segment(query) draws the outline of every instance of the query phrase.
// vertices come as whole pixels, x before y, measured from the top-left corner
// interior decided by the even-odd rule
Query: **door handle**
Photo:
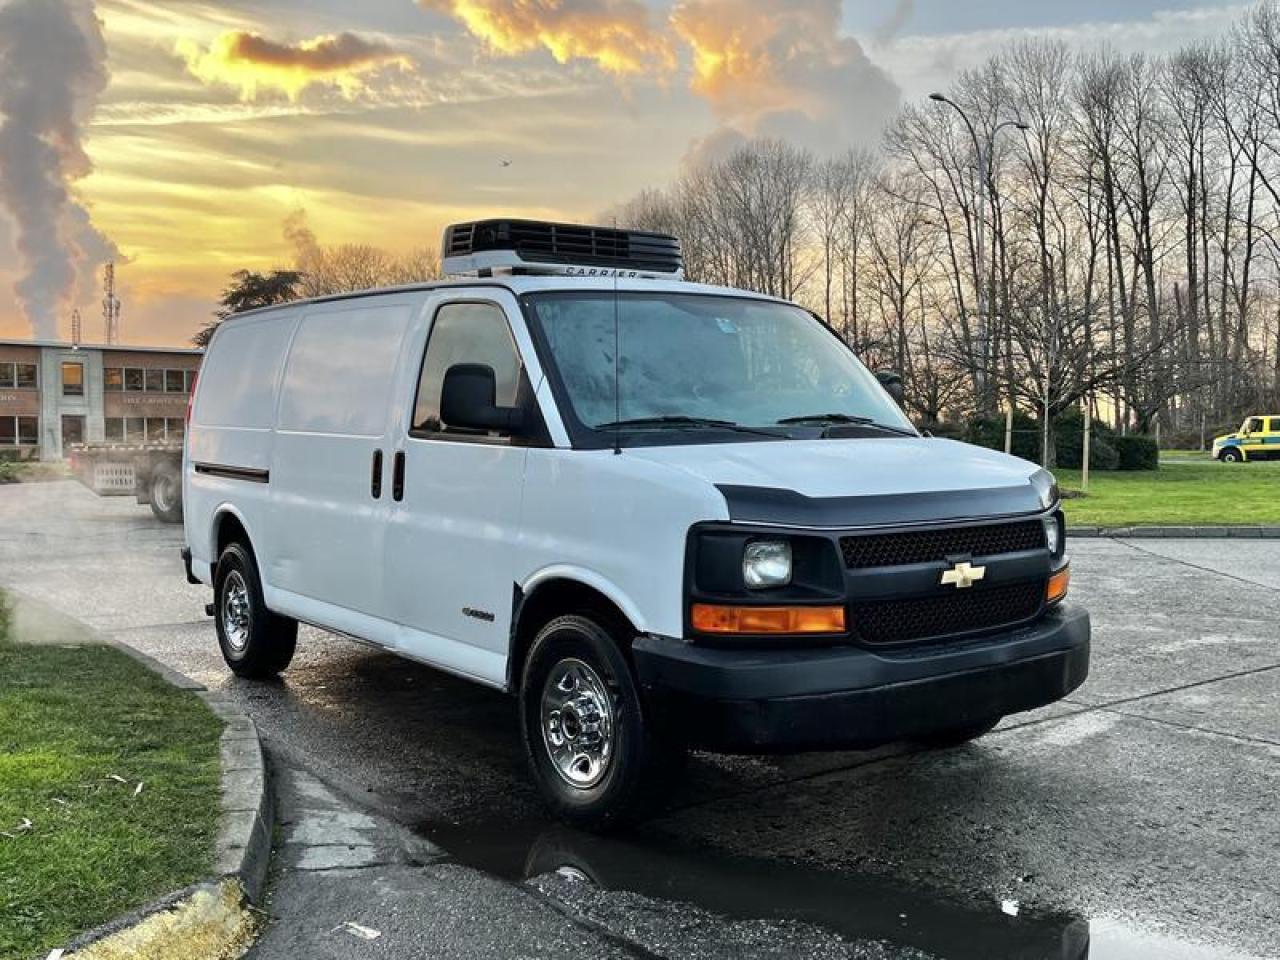
[[[380,499],[382,495],[383,483],[383,468],[384,462],[383,452],[380,448],[373,452],[371,479],[371,494],[374,499]]]
[[[395,453],[393,472],[393,499],[397,502],[401,502],[404,497],[405,465],[405,452],[401,450]]]

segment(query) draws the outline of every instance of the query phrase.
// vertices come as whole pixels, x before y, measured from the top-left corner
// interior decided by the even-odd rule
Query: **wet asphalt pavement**
[[[1074,541],[1072,598],[1094,614],[1092,677],[1067,702],[1011,719],[978,744],[925,754],[904,746],[868,752],[757,759],[696,756],[666,809],[626,835],[594,839],[547,822],[523,768],[513,700],[308,627],[282,684],[237,681],[221,664],[211,622],[202,615],[208,590],[185,584],[177,554],[181,529],[163,526],[130,500],[100,500],[73,483],[0,486],[0,582],[56,606],[244,704],[264,734],[288,799],[313,782],[376,826],[382,847],[398,850],[377,865],[468,897],[503,905],[509,929],[485,920],[483,955],[757,956],[1034,957],[1142,960],[1280,956],[1280,548],[1276,541]],[[537,905],[591,935],[538,942]],[[420,956],[468,955],[461,941],[422,938]],[[346,956],[394,956],[348,937]],[[365,886],[350,884],[353,911]],[[869,940],[896,945],[883,954]]]

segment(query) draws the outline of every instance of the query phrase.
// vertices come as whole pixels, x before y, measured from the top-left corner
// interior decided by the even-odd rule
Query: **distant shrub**
[[[0,460],[0,484],[10,484],[19,482],[19,467],[15,462]]]
[[[1038,423],[1025,413],[1015,412],[1013,423],[1012,455],[1034,462],[1040,459],[1040,435]],[[1004,417],[988,419],[973,419],[966,425],[962,438],[966,442],[1003,452],[1005,441],[1006,422]]]
[[[1159,448],[1154,438],[1146,435],[1115,436],[1112,441],[1119,456],[1119,469],[1123,471],[1144,471],[1157,470],[1159,466]]]
[[[1056,466],[1069,469],[1081,469],[1083,462],[1083,445],[1084,423],[1083,414],[1077,410],[1069,410],[1055,420],[1056,452]],[[1090,431],[1090,469],[1096,471],[1113,471],[1119,468],[1120,457],[1115,444],[1116,436],[1112,430],[1099,422],[1093,420]]]

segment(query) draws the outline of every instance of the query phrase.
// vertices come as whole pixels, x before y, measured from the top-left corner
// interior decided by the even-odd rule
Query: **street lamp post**
[[[985,258],[985,219],[988,211],[994,220],[995,212],[990,158],[994,151],[995,138],[1003,128],[1012,127],[1024,132],[1029,129],[1028,125],[1018,120],[1004,120],[992,129],[985,145],[979,137],[975,127],[964,109],[944,94],[936,92],[929,95],[930,100],[949,105],[957,111],[968,129],[975,149],[976,168],[980,183],[979,204],[976,217],[975,233],[977,281],[978,341],[981,351],[981,358],[977,371],[977,389],[982,416],[986,414],[989,373],[987,366],[990,345],[989,340],[987,289],[988,281]],[[1013,401],[1010,396],[1010,411]]]

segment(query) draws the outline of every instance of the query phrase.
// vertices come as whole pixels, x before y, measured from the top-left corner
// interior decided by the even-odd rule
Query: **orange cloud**
[[[251,32],[231,31],[220,34],[206,50],[193,40],[185,39],[178,43],[177,52],[186,62],[189,71],[206,84],[222,84],[239,88],[242,101],[254,100],[260,88],[275,88],[296,101],[304,90],[313,85],[335,86],[350,99],[364,88],[364,75],[394,64],[405,70],[413,69],[409,58],[383,42],[365,39],[352,33],[322,36],[294,45],[276,42]]]
[[[452,15],[496,53],[510,56],[545,48],[562,64],[575,59],[591,60],[608,72],[619,75],[639,74],[656,67],[672,69],[676,61],[669,37],[650,23],[649,11],[640,0],[452,0],[418,0],[422,6]]]
[[[877,139],[881,126],[896,109],[901,95],[891,77],[870,61],[856,39],[841,34],[841,0],[680,0],[670,14],[671,27],[692,53],[691,89],[706,99],[723,122],[742,132],[770,135],[817,145],[826,140],[842,146]]]

